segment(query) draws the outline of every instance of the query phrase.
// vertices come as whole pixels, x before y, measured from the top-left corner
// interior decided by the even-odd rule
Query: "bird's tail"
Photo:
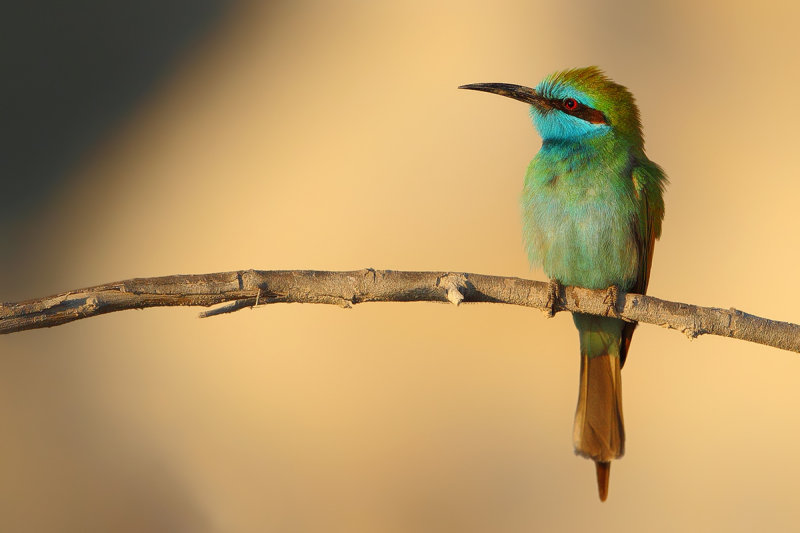
[[[595,460],[599,494],[602,501],[607,498],[610,469],[610,461],[623,456],[625,439],[622,409],[620,361],[619,351],[622,322],[616,319],[575,315],[575,321],[581,336],[581,367],[579,397],[575,417],[573,438],[576,454]]]

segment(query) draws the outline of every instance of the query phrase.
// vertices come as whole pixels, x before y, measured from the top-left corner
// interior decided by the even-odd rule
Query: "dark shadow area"
[[[43,2],[5,2],[0,13],[0,64],[3,68],[0,89],[0,245],[6,263],[21,243],[23,226],[72,170],[80,157],[136,105],[171,68],[187,47],[215,28],[233,4],[235,0],[148,0],[126,1],[88,0],[47,0]]]

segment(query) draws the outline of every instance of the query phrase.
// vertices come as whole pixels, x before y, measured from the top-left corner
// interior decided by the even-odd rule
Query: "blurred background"
[[[636,94],[642,114],[649,153],[670,175],[664,234],[656,249],[649,293],[672,300],[739,309],[776,319],[799,322],[797,172],[798,4],[787,2],[436,2],[159,0],[50,2],[4,6],[0,52],[5,73],[0,89],[0,301],[14,301],[131,277],[245,269],[440,269],[545,279],[542,271],[529,269],[522,249],[518,199],[526,166],[540,144],[522,103],[455,89],[459,84],[492,81],[532,85],[553,70],[595,64]],[[275,306],[200,321],[197,309],[172,308],[120,313],[0,338],[0,522],[2,531],[372,532],[673,531],[795,531],[800,515],[796,497],[800,488],[800,358],[795,354],[718,337],[689,341],[678,333],[645,324],[638,329],[623,376],[628,454],[613,466],[609,502],[598,502],[592,462],[573,456],[571,438],[579,366],[577,334],[567,313],[548,321],[536,310],[487,305],[367,304],[351,310],[297,305]]]

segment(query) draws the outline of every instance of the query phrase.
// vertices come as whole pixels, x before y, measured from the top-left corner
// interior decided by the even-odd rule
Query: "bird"
[[[573,312],[573,321],[579,333],[580,349],[579,393],[573,428],[573,443],[576,454],[594,460],[600,501],[607,499],[611,461],[622,457],[625,450],[621,374],[637,323],[616,318],[614,311],[619,291],[645,294],[648,285],[655,241],[661,234],[667,178],[663,169],[646,156],[639,112],[632,93],[595,66],[558,71],[544,78],[535,88],[505,83],[479,83],[463,85],[458,88],[497,94],[529,104],[532,122],[542,139],[541,147],[527,168],[521,199],[524,243],[531,265],[540,265],[550,280],[550,293],[553,306],[559,290],[566,285],[608,290],[609,317]]]

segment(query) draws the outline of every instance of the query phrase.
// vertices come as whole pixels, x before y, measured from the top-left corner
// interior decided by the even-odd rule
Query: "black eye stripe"
[[[602,112],[596,109],[589,107],[574,99],[568,98],[563,99],[553,99],[549,101],[553,107],[573,116],[591,123],[600,124],[609,124],[608,120]],[[575,106],[571,108],[567,108],[566,101],[574,102]]]

